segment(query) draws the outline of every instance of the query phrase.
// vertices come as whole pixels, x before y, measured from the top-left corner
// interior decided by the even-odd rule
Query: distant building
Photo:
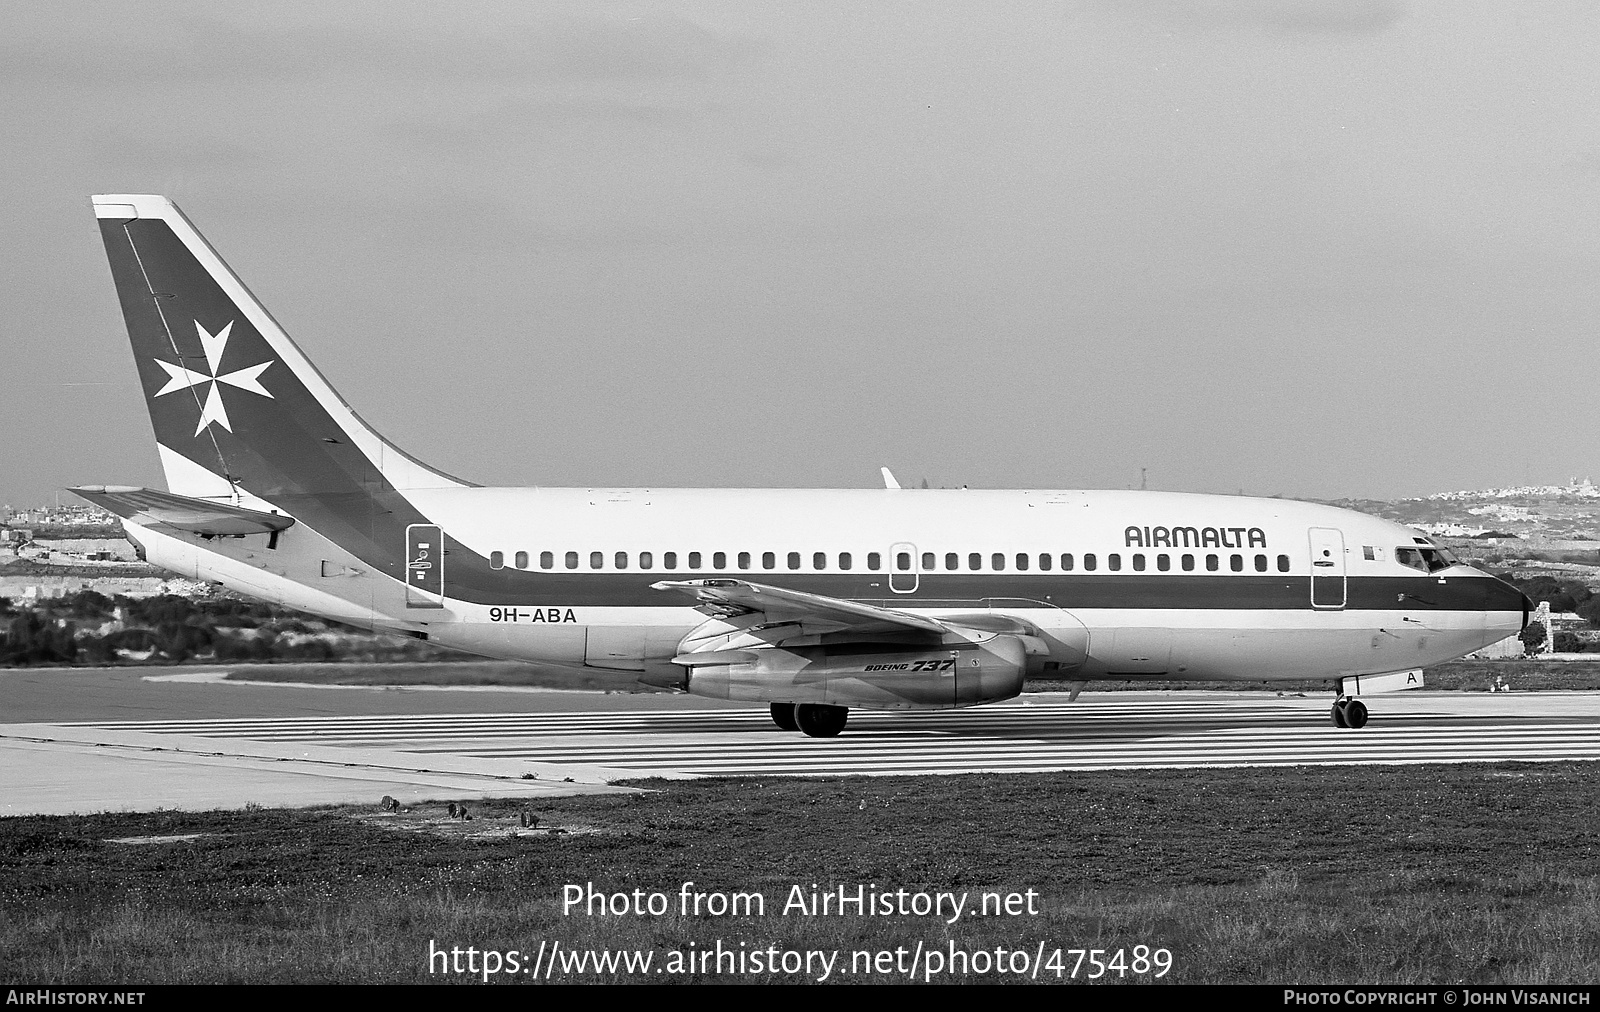
[[[1431,500],[1435,501],[1480,498],[1512,498],[1525,497],[1546,498],[1568,496],[1582,498],[1600,498],[1600,486],[1596,486],[1590,478],[1579,479],[1574,476],[1566,486],[1529,486],[1437,493],[1413,501]]]
[[[1505,659],[1518,658],[1524,656],[1526,652],[1523,644],[1518,636],[1514,635],[1488,645],[1467,655],[1466,659]]]
[[[0,597],[30,602],[73,594],[86,590],[94,590],[109,597],[122,596],[138,598],[169,594],[194,598],[208,596],[213,589],[203,582],[173,577],[106,577],[60,576],[34,574],[14,577],[0,576]]]
[[[1530,623],[1541,623],[1545,631],[1544,639],[1537,649],[1529,651],[1522,641],[1520,632],[1466,655],[1467,659],[1499,659],[1546,655],[1553,651],[1555,625],[1547,602],[1540,602],[1537,608],[1529,617]]]
[[[1474,538],[1487,532],[1487,528],[1471,527],[1455,523],[1430,523],[1417,526],[1426,533],[1437,537],[1454,538]]]
[[[37,543],[49,548],[55,553],[78,559],[94,561],[119,561],[130,562],[137,561],[137,553],[133,545],[124,538],[73,538],[69,539],[52,539]]]

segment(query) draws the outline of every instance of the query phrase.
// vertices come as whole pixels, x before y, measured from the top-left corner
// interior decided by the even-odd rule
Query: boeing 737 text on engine
[[[1360,695],[1420,683],[1419,669],[1516,633],[1526,622],[1528,602],[1515,588],[1463,564],[1415,530],[1349,511],[1297,501],[1157,492],[1077,491],[486,488],[446,475],[403,453],[363,423],[175,206],[160,195],[103,195],[93,200],[169,487],[83,486],[78,494],[115,512],[152,564],[360,628],[400,631],[477,654],[567,669],[605,669],[699,695],[767,703],[778,725],[817,737],[840,733],[849,708],[935,709],[975,705],[1017,696],[1025,679],[1335,679],[1334,723],[1360,728],[1368,718]]]

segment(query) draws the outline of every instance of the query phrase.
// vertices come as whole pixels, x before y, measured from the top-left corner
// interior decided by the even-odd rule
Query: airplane
[[[1091,680],[1332,680],[1334,725],[1360,729],[1369,719],[1363,696],[1422,684],[1421,669],[1502,639],[1525,627],[1532,603],[1518,591],[1405,526],[1339,508],[1291,500],[1151,491],[901,489],[885,468],[885,489],[484,488],[430,467],[400,450],[362,421],[173,203],[159,195],[92,196],[154,432],[168,490],[95,485],[72,490],[118,515],[145,560],[174,572],[351,626],[402,633],[475,654],[567,670],[604,669],[648,686],[768,705],[777,726],[818,738],[840,734],[852,708],[923,710],[981,705],[1018,696],[1028,678],[1070,682],[1072,699]]]

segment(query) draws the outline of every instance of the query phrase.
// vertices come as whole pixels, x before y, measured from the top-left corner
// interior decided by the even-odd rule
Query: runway
[[[843,736],[818,740],[776,728],[763,705],[731,703],[677,695],[434,687],[390,688],[269,684],[223,679],[225,668],[30,669],[0,672],[6,720],[0,732],[0,815],[370,803],[388,794],[406,803],[442,798],[541,797],[632,789],[613,784],[635,778],[734,775],[888,775],[1203,767],[1600,759],[1600,692],[1488,693],[1406,692],[1368,698],[1372,721],[1361,731],[1336,729],[1327,718],[1330,697],[1279,696],[1262,692],[1086,692],[1074,703],[1061,694],[1032,693],[1005,703],[958,711],[899,713],[853,711]]]
[[[507,769],[581,767],[600,780],[650,776],[765,775],[886,775],[1117,769],[1581,759],[1600,759],[1600,693],[1412,694],[1374,697],[1372,721],[1361,731],[1336,729],[1327,718],[1328,700],[1239,693],[1105,693],[1068,703],[1063,695],[1043,694],[970,710],[923,713],[853,713],[843,736],[817,740],[775,728],[763,707],[723,709],[427,714],[367,716],[75,722],[61,726],[81,733],[116,732],[234,742],[274,743],[495,761]]]

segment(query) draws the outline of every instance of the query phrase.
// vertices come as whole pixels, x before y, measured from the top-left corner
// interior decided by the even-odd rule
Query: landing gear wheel
[[[1332,705],[1331,712],[1331,718],[1335,726],[1341,728],[1345,728],[1349,726],[1345,715],[1344,701],[1337,701]]]
[[[842,731],[847,721],[848,708],[821,704],[798,704],[794,706],[795,720],[799,730],[810,737],[835,737]]]
[[[1344,706],[1344,717],[1347,724],[1350,728],[1357,729],[1361,728],[1368,722],[1368,711],[1364,704],[1358,699],[1351,699]]]
[[[774,722],[780,729],[793,732],[799,730],[796,718],[796,704],[788,703],[771,703],[770,708],[771,716]]]

